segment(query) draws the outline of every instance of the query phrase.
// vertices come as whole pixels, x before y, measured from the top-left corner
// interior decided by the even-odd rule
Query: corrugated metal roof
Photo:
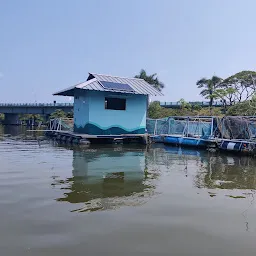
[[[53,95],[74,96],[74,89],[83,89],[87,90],[104,91],[118,92],[125,93],[139,94],[146,95],[158,96],[162,96],[163,94],[151,85],[146,82],[145,80],[136,78],[126,78],[107,75],[96,74],[94,73],[90,73],[87,81],[68,88],[55,93]],[[134,92],[126,92],[118,90],[112,90],[104,88],[100,83],[100,81],[114,82],[115,83],[127,84],[133,88]]]

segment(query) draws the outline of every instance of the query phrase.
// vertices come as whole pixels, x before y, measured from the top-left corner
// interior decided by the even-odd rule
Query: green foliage
[[[246,113],[248,109],[249,105],[248,102],[240,102],[242,103],[238,103],[228,108],[227,113],[227,115],[246,115]]]
[[[190,104],[183,99],[179,99],[180,109],[170,109],[162,108],[158,102],[152,102],[149,107],[148,112],[148,116],[151,118],[162,118],[170,116],[195,115],[208,116],[210,115],[219,116],[223,115],[223,112],[229,115],[256,115],[256,92],[256,71],[242,71],[224,80],[216,75],[209,79],[203,78],[197,81],[197,87],[202,89],[200,95],[209,100],[209,104],[210,108],[203,108],[200,104],[191,106]],[[139,78],[143,78],[149,83],[154,85],[154,79],[156,78],[156,74],[149,76],[146,74],[145,70],[141,70],[140,74],[135,77]],[[224,107],[213,107],[214,100],[220,100]],[[160,90],[164,87],[154,86]],[[157,78],[156,82],[159,82]]]
[[[66,115],[67,118],[73,118],[74,115],[73,112],[68,112]]]
[[[159,101],[155,101],[151,103],[150,104],[148,110],[148,117],[154,119],[162,118],[174,115],[174,113],[173,109],[169,109],[161,107]]]
[[[34,121],[39,122],[43,121],[44,120],[43,116],[42,116],[39,114],[22,114],[24,115],[20,115],[19,119],[22,121],[25,121],[34,119]]]
[[[221,82],[220,87],[229,90],[229,96],[227,97],[229,100],[229,105],[233,105],[234,103],[239,102],[239,103],[245,100],[249,100],[255,94],[256,90],[256,72],[254,71],[242,71],[240,72],[227,78]]]
[[[183,98],[179,100],[178,103],[180,103],[182,111],[183,110],[186,110],[184,109],[190,110],[192,107],[190,103],[189,105],[188,101],[187,103]]]
[[[222,84],[226,84],[241,83],[244,85],[250,86],[250,85],[254,83],[253,81],[255,80],[256,76],[256,72],[254,71],[241,71],[225,79],[222,83]]]
[[[202,106],[199,104],[194,104],[196,105],[192,105],[192,109],[195,111],[201,112],[200,111],[202,110]]]
[[[215,76],[214,75],[211,79],[203,78],[199,80],[198,80],[196,84],[198,88],[202,88],[200,95],[207,99],[209,99],[209,103],[210,111],[211,111],[213,103],[214,100],[218,98],[218,97],[215,92],[216,92],[216,90],[219,86],[222,81],[222,78]]]
[[[170,109],[161,107],[159,102],[157,101],[150,103],[148,110],[148,117],[153,119],[166,118],[164,117],[175,116],[194,116],[198,115],[203,116],[209,116],[210,114],[209,108],[201,108],[203,107],[197,105],[192,107],[192,106],[183,99],[182,102],[183,106],[181,108],[175,109]],[[217,108],[215,107],[212,111],[213,115],[218,116],[222,114],[221,112],[221,108]]]
[[[59,109],[57,109],[57,110],[53,112],[50,116],[50,119],[61,118],[73,118],[73,112],[68,113],[66,114],[63,110]],[[25,121],[33,119],[37,122],[44,121],[44,117],[42,115],[38,114],[23,114],[25,115],[20,115],[20,119],[21,121]]]
[[[253,96],[251,100],[249,100],[242,102],[236,104],[230,107],[227,112],[228,115],[232,115],[249,116],[255,116],[256,114],[256,96]]]
[[[225,79],[224,80],[218,77],[214,76],[210,79],[203,78],[197,82],[198,88],[202,88],[202,91],[200,93],[204,98],[210,99],[209,106],[210,104],[210,114],[214,114],[212,111],[212,105],[214,100],[220,100],[223,104],[223,111],[229,115],[256,115],[256,101],[253,97],[256,92],[256,71],[241,71]],[[254,101],[255,103],[255,110],[254,107]]]
[[[66,118],[67,117],[66,113],[62,110],[60,109],[55,110],[50,116],[50,119],[61,118]]]
[[[150,103],[148,109],[148,117],[154,119],[160,118],[159,115],[160,117],[161,108],[160,103],[157,101],[153,101],[155,102]]]
[[[217,94],[216,95],[216,91],[222,81],[222,78],[215,76],[214,76],[210,79],[203,78],[199,80],[198,80],[196,84],[197,84],[198,88],[203,88],[199,95],[201,95],[207,99],[209,99],[209,103],[210,115],[212,115],[212,108],[213,102],[214,100],[219,98]]]
[[[201,116],[221,116],[223,115],[222,111],[223,112],[221,107],[214,107],[210,110],[209,108],[202,108],[199,112],[198,110],[198,115]]]
[[[0,122],[4,120],[4,114],[0,113]]]
[[[43,116],[39,114],[38,115],[34,115],[36,121],[39,122],[43,122],[44,120]]]
[[[140,73],[134,77],[137,78],[144,79],[145,81],[154,86],[157,90],[162,91],[162,90],[164,87],[165,86],[163,82],[159,81],[159,80],[156,73],[152,74],[153,75],[148,75],[144,69],[141,69]]]

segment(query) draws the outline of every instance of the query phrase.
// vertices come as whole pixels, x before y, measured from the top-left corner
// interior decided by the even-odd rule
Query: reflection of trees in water
[[[114,148],[88,148],[83,151],[79,150],[73,151],[73,176],[64,180],[59,180],[55,179],[52,185],[60,187],[64,192],[62,197],[57,199],[57,201],[65,201],[73,204],[78,203],[84,203],[84,206],[76,211],[90,211],[112,209],[126,205],[139,205],[145,203],[153,193],[155,187],[153,182],[157,175],[148,167],[146,159],[147,152],[144,150],[134,150],[118,147]]]
[[[197,169],[198,167],[201,163],[201,159],[203,155],[208,153],[189,148],[181,148],[169,146],[161,146],[157,145],[156,147],[151,149],[152,153],[152,155],[149,159],[149,165],[154,166],[155,166],[156,170],[167,171],[167,172],[172,171],[174,170],[183,172],[185,177],[187,177],[191,169],[195,170],[195,166]]]
[[[56,200],[63,202],[64,201],[74,204],[83,202],[84,206],[79,210],[88,211],[110,209],[126,205],[139,205],[146,202],[151,195],[155,194],[156,181],[163,172],[176,171],[183,172],[185,177],[192,175],[195,185],[200,188],[246,189],[255,189],[256,185],[255,167],[255,162],[254,158],[221,155],[209,152],[175,148],[161,146],[145,148],[129,147],[124,146],[94,147],[73,149],[73,169],[72,176],[64,180],[54,180],[53,186],[57,186],[63,191],[63,195]]]
[[[250,231],[251,228],[249,224],[248,216],[247,216],[250,209],[254,204],[254,197],[256,185],[256,173],[255,166],[256,160],[253,158],[230,155],[209,154],[201,157],[201,164],[197,167],[199,167],[194,181],[196,186],[199,188],[220,189],[225,189],[229,190],[234,189],[240,189],[242,190],[240,195],[234,195],[231,191],[227,192],[226,196],[232,198],[249,198],[250,200],[248,206],[244,209],[241,212],[246,231]],[[216,196],[216,193],[209,192],[209,196]]]
[[[221,155],[211,156],[202,159],[203,164],[201,166],[197,175],[196,176],[195,183],[197,187],[215,188],[226,189],[256,189],[256,170],[255,168],[256,160],[252,158],[246,157],[233,156]]]

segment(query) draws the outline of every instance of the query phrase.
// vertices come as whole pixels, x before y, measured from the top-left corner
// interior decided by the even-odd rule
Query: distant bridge
[[[180,102],[160,102],[160,106],[166,108],[180,108],[182,105],[182,103]],[[193,106],[208,107],[209,107],[209,102],[202,102],[196,101],[198,102],[186,102],[189,104],[193,107]],[[217,101],[213,103],[213,106],[218,107],[224,106],[223,105],[223,103],[219,101]]]
[[[0,103],[0,113],[6,114],[5,115],[5,119],[4,123],[7,124],[18,124],[19,122],[19,114],[38,114],[47,116],[54,112],[54,111],[58,109],[62,110],[67,113],[72,111],[73,109],[73,103]]]

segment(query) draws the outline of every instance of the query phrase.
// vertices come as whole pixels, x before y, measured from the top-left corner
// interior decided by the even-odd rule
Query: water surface
[[[0,127],[0,228],[1,236],[0,245],[1,255],[89,255],[244,255],[256,255],[255,235],[256,230],[255,205],[254,199],[256,183],[255,167],[256,159],[194,150],[185,150],[159,145],[149,147],[117,145],[113,146],[67,147],[47,140],[35,133],[27,132],[19,127]]]

